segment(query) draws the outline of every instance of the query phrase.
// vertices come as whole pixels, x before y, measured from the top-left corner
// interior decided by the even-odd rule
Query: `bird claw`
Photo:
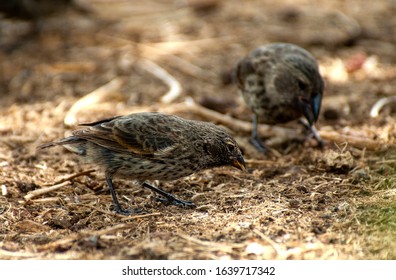
[[[115,207],[115,212],[117,212],[117,213],[122,215],[129,216],[131,215],[144,213],[145,211],[141,209],[124,209],[120,207]]]
[[[172,195],[168,195],[170,196],[162,197],[156,197],[156,200],[166,205],[174,205],[180,207],[190,207],[195,208],[196,206],[195,204],[190,201],[188,201],[182,200],[177,198]]]
[[[167,205],[175,205],[181,207],[195,207],[197,206],[193,203],[189,201],[180,200],[173,195],[162,190],[147,183],[148,182],[143,182],[143,187],[147,188],[158,194],[162,196],[163,197],[156,197],[156,200]]]

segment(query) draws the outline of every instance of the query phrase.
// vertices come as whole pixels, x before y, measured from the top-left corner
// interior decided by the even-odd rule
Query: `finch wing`
[[[127,153],[131,153],[142,156],[152,157],[169,153],[178,148],[177,141],[177,135],[165,123],[162,126],[163,118],[143,118],[138,115],[131,115],[123,117],[117,117],[83,125],[90,127],[80,130],[74,131],[73,135],[94,143],[105,148],[116,152]]]
[[[173,126],[169,128],[169,124],[163,121],[169,117],[164,116],[160,117],[155,117],[153,114],[152,118],[147,119],[138,117],[133,119],[127,118],[119,119],[112,128],[113,134],[118,143],[128,149],[129,151],[139,155],[150,156],[164,156],[181,146],[178,144],[178,134],[174,131]]]
[[[107,127],[103,125],[104,123],[99,124],[82,129],[73,131],[73,135],[77,137],[88,141],[96,144],[104,148],[117,152],[124,153],[128,152],[127,148],[119,143],[112,133],[111,127]],[[83,124],[87,126],[90,124]]]
[[[252,86],[248,80],[249,75],[253,75],[258,76],[260,80],[264,82],[265,78],[267,65],[272,63],[271,58],[271,51],[264,48],[259,48],[240,61],[237,66],[235,72],[235,79],[238,87],[243,90]]]

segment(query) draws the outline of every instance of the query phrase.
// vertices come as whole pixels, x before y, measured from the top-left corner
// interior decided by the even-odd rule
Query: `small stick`
[[[14,251],[9,251],[1,249],[0,250],[0,259],[4,259],[4,257],[22,258],[33,258],[38,259],[40,255],[37,253],[33,253],[20,251],[12,252]]]
[[[226,44],[231,42],[231,41],[236,39],[235,36],[224,36],[220,37],[217,37],[197,39],[192,40],[178,41],[170,41],[153,43],[149,45],[153,47],[165,51],[174,53],[179,51],[183,51],[187,49],[191,52],[196,49],[200,51],[204,48],[208,48],[212,49],[216,47],[221,49],[222,44]]]
[[[31,203],[46,203],[50,202],[52,203],[60,201],[61,198],[59,197],[45,197],[47,198],[42,198],[28,201]]]
[[[71,180],[78,177],[89,174],[95,171],[94,169],[89,169],[91,170],[88,170],[73,174],[57,181],[51,186],[29,192],[24,198],[27,201],[29,201],[33,203],[51,202],[59,200],[59,198],[58,197],[46,198],[31,200],[33,198],[40,195],[51,192],[65,186],[69,184]]]
[[[253,129],[252,123],[233,118],[233,117],[219,113],[219,112],[206,108],[193,101],[190,97],[185,103],[190,111],[192,110],[193,112],[202,116],[212,121],[216,121],[228,127],[234,131],[240,131],[250,133]],[[258,125],[258,131],[261,136],[280,136],[288,138],[293,138],[297,137],[297,132],[292,129],[275,126],[271,126],[263,124]]]
[[[68,181],[70,181],[78,177],[85,175],[87,175],[95,171],[95,169],[92,169],[88,170],[76,173],[60,179],[52,184],[50,185],[59,184]]]
[[[158,57],[163,57],[171,61],[173,66],[177,67],[181,71],[186,74],[192,77],[208,82],[212,82],[215,74],[207,71],[188,61],[180,57],[175,55],[170,51],[163,50],[158,47],[139,43],[123,38],[102,33],[97,33],[97,36],[102,37],[101,40],[105,39],[109,39],[113,42],[116,42],[123,45],[121,48],[128,51],[138,51],[137,55],[152,60]]]
[[[379,113],[384,106],[391,103],[395,103],[396,101],[396,96],[393,96],[389,97],[385,97],[378,100],[372,107],[370,111],[370,117],[375,118],[379,116]]]
[[[186,74],[197,79],[209,82],[214,81],[210,72],[206,71],[194,64],[180,57],[175,55],[169,51],[166,51],[154,46],[147,45],[143,44],[137,44],[133,42],[128,43],[134,43],[138,47],[141,52],[141,56],[152,59],[153,57],[162,56],[171,61],[173,66],[177,67],[181,71]]]
[[[162,81],[169,87],[169,91],[161,98],[161,102],[166,103],[170,103],[176,99],[178,97],[179,97],[182,91],[182,87],[178,80],[171,75],[165,70],[155,63],[147,59],[141,59],[140,62],[141,67],[155,76]]]
[[[109,97],[109,95],[119,91],[124,83],[124,81],[120,78],[116,78],[100,87],[81,98],[75,103],[73,105],[67,113],[64,119],[64,124],[68,127],[74,126],[78,123],[77,118],[77,114],[83,109],[98,103],[104,100]]]
[[[348,144],[361,149],[365,148],[369,150],[382,150],[388,147],[389,147],[389,145],[385,143],[378,140],[373,140],[366,138],[347,135],[341,134],[336,132],[328,131],[320,131],[320,136],[324,139],[334,142],[339,143],[348,143]]]
[[[70,184],[70,182],[68,181],[48,187],[44,188],[35,190],[30,192],[26,195],[24,197],[25,200],[28,201],[37,196],[48,193],[53,191],[64,187]]]
[[[239,131],[249,133],[252,131],[253,127],[251,123],[239,120],[212,110],[206,108],[198,104],[191,99],[187,99],[185,103],[190,110],[212,121],[216,121],[228,127],[234,131]],[[375,150],[387,148],[389,145],[383,142],[366,138],[347,135],[341,134],[337,132],[323,131],[318,132],[319,136],[326,140],[340,143],[341,142],[346,142],[351,145],[358,148],[366,148],[370,150]],[[297,138],[298,134],[296,130],[277,126],[269,126],[261,123],[258,127],[258,131],[260,135],[268,137],[279,136],[277,137],[292,138]]]

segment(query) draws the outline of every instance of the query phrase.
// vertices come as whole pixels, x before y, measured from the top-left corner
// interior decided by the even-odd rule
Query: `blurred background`
[[[395,151],[386,148],[395,144],[396,46],[396,0],[280,0],[276,1],[264,0],[140,0],[1,0],[0,6],[0,171],[2,227],[0,245],[3,250],[22,253],[0,253],[5,258],[149,258],[199,258],[208,259],[231,258],[396,258],[395,252],[388,244],[395,245]],[[138,111],[165,111],[191,118],[222,123],[201,112],[203,108],[250,123],[251,116],[232,81],[232,70],[238,61],[255,47],[272,42],[290,42],[304,47],[317,58],[326,86],[318,128],[327,144],[323,152],[311,145],[299,146],[287,141],[273,146],[277,153],[269,159],[251,149],[247,141],[250,132],[231,128],[244,152],[252,173],[243,175],[224,171],[212,171],[180,181],[181,190],[165,184],[174,193],[188,199],[195,195],[197,204],[206,205],[201,212],[185,211],[170,208],[152,209],[141,194],[134,196],[136,189],[121,188],[124,195],[150,211],[164,213],[135,223],[132,229],[122,231],[122,235],[98,242],[87,240],[79,242],[67,241],[61,249],[71,254],[61,255],[54,240],[66,238],[75,231],[105,228],[125,221],[106,210],[80,210],[78,201],[93,204],[99,196],[102,202],[94,207],[111,207],[111,199],[107,192],[97,193],[103,186],[101,175],[85,175],[63,190],[48,194],[47,200],[24,205],[26,194],[64,176],[83,171],[85,167],[61,149],[38,156],[35,149],[38,144],[64,136],[78,123]],[[381,99],[385,101],[375,117],[369,116],[374,104]],[[278,250],[273,251],[267,242],[268,238],[278,243]],[[263,251],[249,251],[253,242],[259,243]],[[201,107],[192,111],[187,103],[192,100]],[[187,234],[174,235],[177,229]]]
[[[148,104],[158,101],[165,89],[163,83],[139,67],[138,60],[144,58],[151,60],[169,72],[183,85],[180,100],[187,96],[197,98],[208,95],[236,99],[237,93],[235,86],[229,86],[229,72],[239,59],[257,46],[271,42],[291,42],[306,48],[318,58],[327,82],[326,96],[338,95],[349,97],[351,102],[356,101],[364,94],[366,102],[345,110],[366,110],[371,100],[392,94],[392,80],[395,70],[392,66],[395,61],[396,19],[394,15],[396,8],[396,1],[388,0],[369,2],[363,0],[315,1],[248,1],[197,0],[171,1],[64,0],[53,6],[53,1],[36,0],[2,1],[4,11],[0,21],[0,86],[3,107],[15,103],[33,103],[43,101],[67,102],[85,94],[116,77],[126,78],[127,82],[122,89],[129,105]],[[371,80],[381,80],[381,86]]]

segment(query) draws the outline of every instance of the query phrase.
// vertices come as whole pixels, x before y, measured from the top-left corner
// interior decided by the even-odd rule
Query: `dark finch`
[[[269,124],[274,124],[283,123],[298,119],[303,116],[308,121],[308,126],[321,146],[322,142],[313,125],[317,121],[320,110],[322,97],[324,88],[324,83],[319,71],[315,58],[308,52],[300,47],[292,44],[280,43],[274,43],[257,48],[240,61],[236,68],[235,74],[236,82],[248,107],[254,112],[253,123],[253,130],[251,138],[252,144],[259,150],[264,152],[265,148],[260,139],[257,133],[257,124],[261,122]]]
[[[174,180],[204,169],[222,166],[232,166],[245,171],[244,159],[236,142],[225,129],[210,123],[183,119],[176,116],[159,113],[137,113],[118,117],[82,125],[87,127],[74,131],[72,136],[39,146],[40,149],[61,145],[99,165],[103,168],[108,186],[113,199],[115,210],[122,214],[128,214],[132,212],[122,208],[119,203],[112,182],[113,177],[128,179],[134,179],[142,182],[143,186],[165,197],[162,201],[183,206],[194,206],[191,202],[181,200],[143,181],[146,180]]]

